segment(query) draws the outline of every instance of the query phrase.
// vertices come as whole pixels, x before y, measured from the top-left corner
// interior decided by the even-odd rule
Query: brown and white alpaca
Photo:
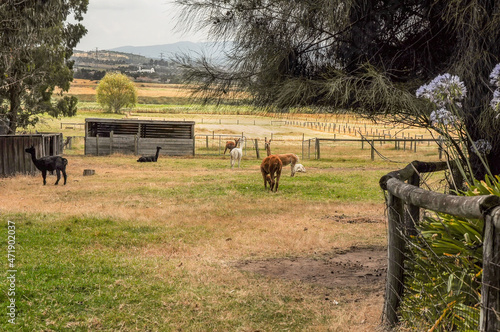
[[[299,157],[295,154],[290,153],[288,154],[277,154],[277,155],[280,159],[282,162],[282,166],[286,166],[290,164],[291,166],[291,176],[292,178],[295,174],[296,170],[295,166],[299,161]],[[272,140],[271,138],[268,142],[266,136],[265,141],[265,148],[267,152],[267,155],[270,156],[271,154],[271,150],[270,145]]]
[[[237,147],[238,143],[240,139],[238,138],[236,138],[234,142],[230,141],[226,141],[226,147],[225,145],[224,155],[228,149],[229,151],[229,152],[236,147]]]
[[[267,189],[267,185],[269,182],[271,193],[272,191],[276,192],[278,191],[279,181],[281,174],[283,164],[280,158],[276,155],[270,155],[263,160],[261,164],[261,171],[264,181],[265,189]]]

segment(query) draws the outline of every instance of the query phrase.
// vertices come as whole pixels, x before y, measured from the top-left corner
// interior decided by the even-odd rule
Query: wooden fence
[[[410,151],[417,152],[417,146],[426,143],[428,147],[432,143],[436,143],[438,148],[439,158],[440,160],[442,157],[441,139],[405,138],[371,138],[362,136],[364,137],[353,139],[321,138],[315,138],[303,140],[302,147],[302,159],[321,159],[322,153],[322,146],[328,145],[332,146],[338,143],[358,143],[361,149],[370,149],[371,160],[374,161],[377,146],[380,146],[384,144],[393,144],[395,150]]]
[[[0,176],[3,177],[13,176],[17,174],[35,174],[37,170],[34,165],[29,154],[25,152],[25,149],[33,145],[35,147],[37,159],[44,156],[58,155],[63,153],[63,138],[62,134],[37,134],[35,135],[0,135]]]
[[[447,169],[447,162],[429,163],[414,161],[403,169],[389,173],[381,178],[380,187],[388,193],[387,203],[388,233],[388,266],[383,319],[393,327],[398,321],[398,310],[403,293],[405,278],[404,270],[406,253],[408,249],[405,245],[404,237],[416,234],[415,225],[420,219],[420,208],[464,218],[484,219],[485,224],[483,238],[483,264],[480,317],[479,327],[481,331],[499,331],[500,325],[500,196],[488,195],[470,197],[447,195],[425,190],[418,187],[419,183],[419,174],[434,172]]]

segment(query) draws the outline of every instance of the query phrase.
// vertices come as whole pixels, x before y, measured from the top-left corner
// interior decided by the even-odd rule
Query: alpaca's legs
[[[63,169],[62,172],[64,179],[64,185],[66,185],[67,175],[65,169]]]
[[[43,184],[46,185],[46,176],[47,172],[46,170],[42,170],[42,172]]]
[[[275,186],[275,192],[277,192],[278,191],[279,181],[281,173],[281,169],[278,169],[276,173]]]
[[[56,184],[57,186],[60,179],[60,174],[61,176],[60,171],[59,169],[56,169],[57,181],[56,179],[55,186]]]
[[[295,163],[292,162],[291,165],[291,176],[292,178],[295,174]]]

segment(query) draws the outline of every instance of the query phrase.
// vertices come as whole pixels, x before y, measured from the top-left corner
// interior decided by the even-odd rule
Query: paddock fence
[[[359,150],[363,156],[362,150],[366,151],[365,157],[369,156],[372,161],[376,158],[380,158],[384,159],[387,153],[394,158],[407,160],[409,153],[423,152],[426,156],[438,156],[441,160],[443,152],[440,139],[400,139],[396,138],[390,139],[372,138],[363,136],[357,139],[317,138],[304,139],[304,137],[300,138],[292,139],[278,135],[271,135],[267,138],[273,140],[272,147],[272,153],[296,153],[302,160],[321,159],[330,159],[338,156],[338,149],[342,149]],[[227,141],[233,141],[237,138],[245,137],[244,145],[242,146],[245,157],[260,159],[267,155],[264,146],[265,139],[261,137],[255,138],[243,133],[237,135],[233,134],[218,134],[213,132],[209,134],[195,134],[195,155],[217,156],[224,155],[225,146]]]
[[[423,150],[426,153],[437,153],[441,160],[443,152],[441,139],[407,138],[382,138],[376,137],[362,136],[356,139],[318,138],[304,139],[302,142],[302,159],[312,159],[331,158],[337,156],[336,148],[345,147],[356,149],[367,150],[370,155],[370,159],[374,161],[377,155],[382,158],[385,158],[382,151],[394,151],[398,154],[406,151],[415,153],[419,150]]]
[[[25,152],[25,149],[33,145],[36,151],[36,158],[47,156],[60,155],[63,151],[63,134],[35,134],[33,135],[0,135],[0,177],[6,177],[13,176],[17,174],[34,174],[38,171],[34,165],[29,154]]]
[[[463,330],[454,326],[440,326],[447,317],[460,317],[460,323],[467,327],[467,331],[500,331],[500,195],[459,196],[443,194],[420,188],[420,182],[427,174],[447,170],[449,164],[445,162],[429,163],[414,161],[404,168],[387,174],[380,179],[380,185],[386,194],[388,230],[388,262],[383,321],[391,327],[398,325],[403,314],[417,321],[440,317],[429,322],[433,327],[426,326],[425,330],[434,331]],[[431,241],[423,241],[430,236],[434,239],[439,234],[423,234],[418,227],[430,215],[438,221],[434,224],[444,228],[443,234],[451,233],[452,224],[444,224],[437,213],[453,216],[456,226],[460,217],[467,222],[462,235],[457,241],[467,244],[471,237],[477,236],[474,241],[479,242],[478,246],[466,245],[468,252],[452,255],[448,252],[437,252],[440,248]],[[445,261],[455,266],[457,271],[448,271],[448,282],[444,283],[434,280],[430,271],[425,269],[414,258],[425,251],[433,253],[424,258],[436,266],[443,266]],[[477,274],[467,272],[471,267],[459,264],[459,259],[470,260],[470,252],[476,253],[482,261],[471,268],[481,269]],[[468,220],[477,220],[484,223],[482,239],[470,229]],[[402,305],[407,299],[421,303],[424,309],[419,311],[411,310],[403,312]],[[450,296],[462,296],[469,302],[465,304],[456,301],[447,302]],[[426,287],[430,292],[415,287],[415,278]],[[420,270],[418,278],[409,270]],[[423,243],[420,248],[414,243]],[[422,330],[422,326],[415,328]]]

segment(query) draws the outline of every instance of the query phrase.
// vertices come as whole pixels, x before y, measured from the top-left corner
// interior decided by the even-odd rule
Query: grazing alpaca
[[[235,147],[230,151],[231,161],[231,168],[233,168],[236,161],[237,159],[238,163],[238,169],[240,166],[240,162],[242,158],[243,154],[242,147],[243,142],[244,144],[244,137],[242,137],[242,138],[238,140],[237,144],[239,144],[239,147]]]
[[[143,156],[138,159],[137,162],[157,162],[159,154],[159,150],[162,149],[162,148],[158,146],[156,149],[157,149],[156,154],[153,156]]]
[[[67,159],[59,156],[52,156],[42,157],[37,159],[35,155],[35,150],[34,146],[29,147],[31,148],[26,148],[25,151],[30,154],[33,162],[37,169],[41,171],[43,179],[43,184],[46,185],[46,177],[47,171],[53,172],[55,169],[57,176],[57,180],[55,183],[57,186],[60,179],[60,173],[62,172],[64,179],[64,186],[66,183],[67,178],[66,171],[66,167],[68,163]]]
[[[238,137],[234,142],[230,141],[226,141],[226,147],[225,145],[224,155],[228,149],[229,151],[229,152],[236,147],[237,147],[238,143],[240,139]]]
[[[291,165],[291,176],[292,178],[295,174],[296,170],[295,171],[295,166],[299,161],[299,157],[295,154],[289,153],[291,154],[280,154],[276,155],[281,159],[283,166]],[[265,139],[265,148],[267,152],[267,155],[270,156],[271,154],[270,144],[272,140],[267,141],[267,136]]]
[[[274,192],[278,192],[279,181],[281,174],[283,164],[280,158],[276,155],[270,155],[263,160],[261,164],[261,171],[264,181],[265,189],[267,189],[267,183],[269,183],[271,192],[274,190]]]

